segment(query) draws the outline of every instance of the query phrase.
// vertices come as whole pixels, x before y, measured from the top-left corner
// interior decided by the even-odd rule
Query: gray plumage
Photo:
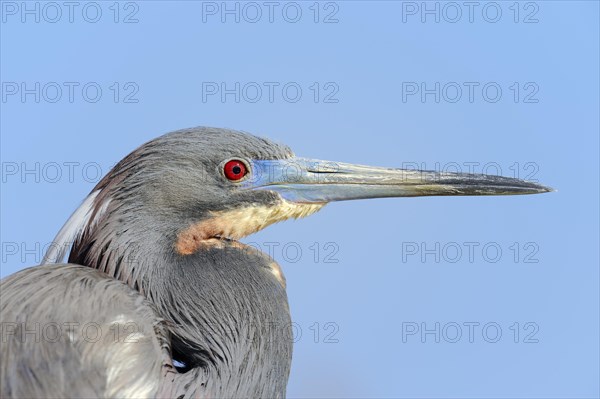
[[[123,159],[103,178],[62,228],[44,259],[45,265],[29,268],[2,280],[0,314],[2,322],[0,397],[175,397],[179,399],[197,397],[284,397],[290,368],[292,349],[291,324],[284,278],[278,265],[270,257],[235,240],[276,222],[313,213],[329,201],[392,196],[525,194],[550,191],[544,186],[509,178],[428,172],[421,176],[413,171],[340,164],[296,158],[288,147],[244,133],[224,129],[196,128],[169,133],[145,144]],[[60,339],[31,339],[27,326],[38,324],[42,329],[56,322],[61,328]],[[90,325],[100,328],[101,338],[95,341],[82,337]],[[239,177],[228,175],[224,165],[234,159]],[[301,173],[292,178],[285,173],[292,161]],[[79,327],[65,334],[65,323],[77,323]],[[67,251],[69,264],[60,264]]]
[[[23,270],[0,281],[2,323],[1,392],[3,398],[45,398],[152,397],[158,390],[163,364],[168,364],[169,354],[168,330],[146,299],[122,283],[90,267],[57,264],[40,266]]]

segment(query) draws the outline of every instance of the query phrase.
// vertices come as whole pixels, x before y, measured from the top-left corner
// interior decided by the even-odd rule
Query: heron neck
[[[160,268],[161,277],[150,282],[146,294],[157,306],[162,315],[176,326],[172,329],[174,359],[183,361],[188,368],[204,367],[208,372],[207,392],[214,397],[284,397],[290,368],[292,347],[291,322],[285,287],[272,271],[273,260],[266,255],[236,242],[225,241],[187,256],[172,256],[169,260],[169,267]]]
[[[88,247],[82,242],[72,251],[69,261],[97,268],[112,276],[125,282],[148,298],[155,305],[160,316],[168,321],[171,328],[173,359],[186,365],[179,372],[193,373],[200,369],[207,382],[201,386],[191,384],[190,389],[202,390],[202,394],[211,397],[284,397],[290,368],[292,347],[291,322],[284,282],[274,261],[266,255],[238,242],[221,240],[205,247],[190,255],[179,255],[168,247],[170,241],[169,234],[158,234],[154,230],[142,233],[138,230],[121,231],[110,239],[100,236],[88,238],[92,244]]]

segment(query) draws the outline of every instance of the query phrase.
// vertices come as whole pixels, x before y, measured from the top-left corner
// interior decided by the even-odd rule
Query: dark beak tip
[[[557,192],[558,190],[552,187],[542,185],[538,185],[537,189],[537,193],[544,193],[553,192]]]

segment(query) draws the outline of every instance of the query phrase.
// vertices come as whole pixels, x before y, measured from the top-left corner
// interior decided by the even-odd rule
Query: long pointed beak
[[[554,191],[550,188],[536,183],[514,178],[490,175],[413,170],[375,167],[301,158],[292,158],[283,160],[254,160],[251,165],[252,173],[249,179],[241,183],[243,188],[255,190],[268,190],[277,192],[286,200],[301,203],[323,203],[347,200],[388,197],[396,197],[474,195],[509,195],[534,194]]]

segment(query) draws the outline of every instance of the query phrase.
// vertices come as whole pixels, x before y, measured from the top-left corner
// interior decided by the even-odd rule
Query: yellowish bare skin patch
[[[209,218],[197,223],[193,224],[179,233],[175,246],[177,253],[184,255],[189,255],[206,246],[213,246],[222,247],[224,244],[222,238],[236,240],[256,232],[274,223],[286,220],[290,218],[299,218],[308,216],[320,210],[325,204],[299,204],[286,201],[272,206],[257,205],[229,211],[213,212]]]

